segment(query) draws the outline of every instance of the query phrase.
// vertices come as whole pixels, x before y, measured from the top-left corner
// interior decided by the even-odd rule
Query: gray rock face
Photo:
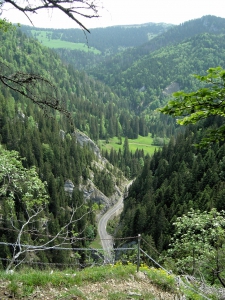
[[[20,109],[18,112],[18,116],[23,119],[25,119],[25,115]]]
[[[59,133],[62,140],[66,139],[65,138],[65,134],[66,136],[65,131],[61,130],[60,131]]]
[[[115,204],[117,200],[120,195],[120,192],[118,188],[115,188],[115,192],[112,196],[108,197],[103,194],[94,184],[89,178],[86,183],[87,184],[80,184],[79,189],[79,190],[83,192],[84,199],[86,200],[90,200],[94,203],[95,202],[98,204],[103,204],[104,207],[103,212],[108,210],[111,206]],[[68,179],[68,180],[65,181],[64,188],[65,192],[69,193],[71,197],[74,187],[74,185],[72,181]]]
[[[72,181],[70,180],[66,180],[65,185],[64,183],[64,188],[65,192],[68,192],[71,196],[74,188],[74,185]]]
[[[81,146],[85,145],[89,145],[90,147],[98,158],[102,158],[101,155],[100,149],[98,147],[88,136],[81,132],[77,131],[74,132],[74,133],[76,137],[78,142],[79,142]]]
[[[171,95],[171,94],[180,90],[180,87],[178,83],[176,82],[172,82],[171,84],[166,87],[163,91],[163,94],[167,96],[167,95]]]
[[[79,186],[79,190],[83,192],[84,198],[86,200],[90,200],[99,204],[103,204],[106,210],[114,204],[113,197],[108,197],[103,194],[94,184],[91,180],[90,181],[89,179],[85,185],[81,185]]]
[[[101,204],[104,206],[102,213],[106,211],[113,205],[118,201],[118,199],[121,195],[122,191],[116,186],[115,181],[116,183],[116,178],[112,174],[112,179],[114,183],[115,187],[114,192],[109,198],[101,192],[95,185],[93,181],[94,181],[94,176],[93,172],[89,169],[89,178],[84,181],[81,176],[81,182],[79,186],[79,190],[83,192],[84,198],[86,201],[90,200],[94,203]],[[77,141],[81,146],[88,145],[92,150],[95,154],[98,159],[93,161],[92,163],[97,169],[102,170],[106,167],[107,160],[103,157],[102,158],[100,150],[98,147],[88,136],[81,132],[75,130],[74,134],[76,137]],[[64,186],[64,190],[72,196],[73,188],[74,190],[74,185],[71,179],[66,179]],[[59,134],[63,137],[63,132]],[[124,178],[125,182],[127,180]]]

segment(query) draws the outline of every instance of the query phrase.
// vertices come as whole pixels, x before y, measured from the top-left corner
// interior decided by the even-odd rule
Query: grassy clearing
[[[150,134],[146,137],[139,136],[138,139],[128,139],[129,143],[129,148],[134,154],[136,150],[136,149],[143,150],[145,154],[153,155],[153,154],[155,150],[160,148],[161,147],[152,145],[153,141],[152,136],[151,138]],[[123,145],[125,138],[122,138],[122,144],[119,144],[119,141],[117,137],[116,137],[109,139],[109,141],[107,144],[105,140],[101,140],[99,141],[99,145],[101,149],[110,151],[111,148],[114,148],[117,152],[120,148],[121,150],[123,149]]]
[[[95,240],[90,243],[90,248],[99,249],[103,248],[102,247],[100,237],[98,233],[95,239]]]
[[[87,52],[92,52],[95,54],[99,54],[102,53],[98,50],[92,47],[88,47],[88,45],[84,43],[76,43],[65,41],[58,39],[51,39],[51,31],[40,31],[32,30],[33,37],[37,38],[43,45],[47,47],[56,49],[57,48],[63,48],[71,50],[77,50]]]

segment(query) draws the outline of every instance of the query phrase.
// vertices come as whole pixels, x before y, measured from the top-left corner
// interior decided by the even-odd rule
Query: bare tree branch
[[[35,74],[16,72],[13,73],[5,63],[0,61],[0,82],[12,90],[24,96],[29,99],[40,107],[46,112],[46,108],[51,108],[62,113],[71,119],[69,112],[58,102],[60,102],[56,94],[56,89],[49,80],[39,75]],[[99,6],[97,4],[98,0],[37,0],[33,1],[25,0],[0,0],[0,16],[3,11],[5,4],[10,4],[18,10],[24,13],[33,26],[32,19],[27,13],[38,13],[38,11],[44,9],[50,10],[56,9],[60,11],[71,19],[77,24],[86,32],[90,32],[82,22],[76,17],[91,18],[99,17],[98,10]],[[36,88],[39,84],[39,87],[47,86],[52,89],[52,94],[44,92],[45,88],[37,90]],[[8,28],[7,24],[4,20],[4,28]],[[7,68],[7,72],[3,71]]]
[[[36,13],[42,9],[57,9],[63,13],[78,24],[84,31],[90,32],[86,27],[76,16],[78,15],[85,18],[98,18],[99,16],[98,10],[99,8],[96,0],[66,0],[68,1],[60,0],[38,0],[32,1],[24,0],[26,1],[14,0],[4,0],[0,2],[0,8],[3,9],[5,2],[10,4],[20,11],[24,13],[31,23],[33,25],[31,18],[29,17],[27,13]]]
[[[11,224],[13,228],[17,230],[18,234],[15,242],[13,246],[13,251],[12,258],[9,264],[6,269],[6,273],[16,268],[24,259],[18,264],[15,264],[18,258],[25,254],[29,252],[33,252],[50,250],[63,245],[70,245],[76,241],[80,239],[72,235],[71,231],[69,230],[69,226],[73,225],[90,213],[90,211],[85,212],[78,218],[74,218],[76,213],[84,204],[81,204],[80,206],[72,209],[71,215],[69,221],[53,236],[46,242],[40,245],[34,245],[30,247],[25,247],[27,246],[22,244],[21,239],[23,234],[27,233],[26,229],[33,221],[35,219],[37,220],[40,213],[44,211],[44,206],[38,206],[35,211],[34,209],[32,214],[29,213],[28,219],[22,224],[21,228],[17,228],[14,223],[13,219],[11,219]],[[62,239],[58,243],[52,246],[51,244],[57,240],[58,238]],[[81,234],[81,232],[78,233]]]
[[[60,100],[57,96],[57,90],[55,86],[47,79],[42,76],[36,74],[19,72],[19,71],[13,73],[10,69],[8,65],[0,61],[0,66],[2,71],[0,74],[0,82],[12,90],[24,96],[36,104],[42,109],[46,112],[48,107],[63,113],[67,118],[71,119],[70,113],[67,110],[61,103],[60,105]],[[44,92],[46,90],[49,92]]]

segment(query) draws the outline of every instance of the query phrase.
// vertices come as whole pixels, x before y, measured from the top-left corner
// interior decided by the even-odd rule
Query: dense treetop
[[[195,148],[194,144],[198,142],[204,133],[203,130],[199,132],[197,127],[194,126],[186,130],[185,134],[179,135],[176,139],[172,138],[168,145],[164,146],[162,150],[155,152],[152,158],[148,158],[145,162],[142,173],[136,179],[130,189],[128,197],[124,201],[124,210],[121,216],[121,230],[120,234],[124,236],[132,236],[141,233],[150,236],[158,250],[161,251],[168,248],[170,237],[173,232],[173,228],[172,223],[179,217],[186,213],[192,208],[202,211],[214,208],[220,210],[225,208],[224,197],[225,190],[224,181],[224,144],[214,146],[210,148],[202,150]],[[211,124],[219,124],[221,120],[215,120],[211,119]],[[204,123],[198,128],[204,128]]]

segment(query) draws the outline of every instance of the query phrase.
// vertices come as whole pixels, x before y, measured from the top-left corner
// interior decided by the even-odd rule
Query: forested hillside
[[[225,32],[225,19],[213,16],[204,16],[204,17],[186,22],[177,26],[170,27],[166,32],[160,34],[154,38],[140,46],[132,49],[129,49],[117,55],[112,57],[108,57],[104,62],[93,71],[96,77],[103,79],[105,74],[111,74],[114,76],[119,75],[133,64],[144,56],[149,54],[155,51],[168,46],[181,43],[184,40],[195,36],[199,34],[206,33],[219,34]]]
[[[0,100],[1,104],[0,109],[0,136],[1,144],[5,146],[9,150],[15,150],[19,152],[21,157],[25,158],[23,162],[24,167],[29,168],[36,165],[39,176],[42,180],[47,182],[47,189],[50,197],[49,204],[45,209],[45,214],[40,216],[47,221],[47,232],[49,236],[53,236],[71,219],[71,211],[70,207],[74,205],[79,207],[83,202],[83,194],[78,190],[78,186],[85,178],[85,172],[89,169],[94,158],[93,152],[87,147],[81,148],[77,142],[69,125],[68,120],[64,120],[58,115],[52,115],[45,116],[39,108],[16,93],[1,85]],[[69,75],[67,69],[60,67],[61,63],[54,53],[43,48],[38,44],[33,41],[29,41],[24,35],[16,31],[9,32],[0,34],[1,44],[1,64],[8,64],[14,71],[19,70],[25,72],[32,72],[42,74],[51,80],[57,85],[63,84]],[[15,243],[16,231],[12,229],[8,210],[5,197],[1,193],[1,242]],[[46,227],[42,227],[39,222],[35,225],[31,222],[29,229],[33,232],[32,237],[28,232],[22,236],[21,242],[36,245],[47,241]],[[96,233],[94,218],[94,214],[91,213],[83,217],[82,221],[76,223],[75,230],[85,236],[89,233],[93,238]],[[40,251],[38,257],[32,258],[36,261],[49,262],[60,262],[66,263],[71,261],[67,251],[63,253],[62,251],[56,255],[49,251],[44,252]],[[18,197],[16,208],[16,223],[14,229],[19,225],[26,220],[27,216]],[[72,197],[64,191],[64,184],[67,179],[72,181],[74,185],[74,191]],[[0,256],[4,259],[9,259],[11,256],[11,248],[6,246],[1,245]],[[73,218],[78,218],[91,208],[92,203],[87,203],[87,207],[82,206],[77,211]],[[71,94],[62,89],[62,97],[69,98],[72,100]],[[51,246],[61,243],[61,237],[52,242]],[[86,244],[82,240],[75,245],[81,246]],[[2,263],[7,265],[7,260],[3,260]],[[75,246],[72,243],[66,247]],[[54,76],[58,82],[55,81]]]
[[[125,101],[120,101],[120,98],[107,86],[89,77],[83,72],[79,72],[70,66],[66,67],[55,53],[40,45],[37,41],[28,38],[19,31],[14,31],[1,35],[1,38],[4,43],[0,50],[2,58],[8,61],[13,68],[23,71],[27,71],[40,74],[47,77],[58,89],[58,96],[66,102],[67,108],[72,114],[72,118],[75,124],[76,128],[86,133],[96,141],[100,138],[103,139],[109,136],[127,136],[129,131],[131,135],[143,134],[146,127],[144,118],[136,116],[128,110],[130,105]]]
[[[153,247],[157,248],[159,252],[168,248],[172,234],[174,233],[174,228],[173,224],[177,218],[188,212],[192,209],[196,210],[205,211],[215,208],[219,211],[225,208],[224,196],[225,194],[224,175],[225,165],[224,163],[225,147],[224,143],[214,145],[206,149],[200,149],[193,145],[199,142],[201,138],[205,133],[202,128],[222,123],[224,119],[218,118],[212,118],[210,120],[197,126],[192,126],[186,129],[185,133],[179,135],[175,138],[171,138],[169,144],[164,146],[162,150],[158,151],[150,158],[146,159],[142,172],[134,182],[129,191],[128,197],[124,201],[124,209],[120,219],[120,229],[117,236],[133,236],[141,233],[149,242]]]
[[[115,104],[109,113],[104,113],[104,117],[107,116],[107,121],[103,120],[104,128],[99,127],[102,122],[100,116],[90,118],[82,116],[77,121],[76,126],[83,131],[85,130],[92,139],[106,138],[106,131],[109,137],[122,135],[131,138],[136,138],[138,134],[142,135],[146,135],[150,132],[153,136],[157,136],[162,138],[169,137],[177,132],[177,127],[172,119],[155,113],[155,109],[165,104],[172,92],[179,89],[192,90],[199,86],[197,81],[192,76],[192,74],[203,74],[210,67],[219,65],[224,66],[224,40],[225,24],[224,19],[211,16],[205,16],[200,19],[192,20],[178,26],[168,27],[166,32],[163,32],[162,28],[153,24],[149,25],[153,32],[157,28],[161,28],[157,36],[140,46],[125,50],[114,56],[110,55],[97,67],[95,67],[95,58],[99,56],[93,53],[93,52],[78,54],[77,50],[67,50],[73,52],[72,59],[83,65],[83,58],[89,66],[87,71],[111,88],[114,94],[115,98],[110,100]],[[95,30],[104,37],[104,32],[117,29],[120,38],[123,36],[123,32],[128,29],[123,27],[105,29],[94,29],[93,35],[94,37]],[[65,49],[59,49],[60,57],[64,56],[64,62],[74,65]],[[70,30],[60,31],[61,39],[69,39],[69,34]],[[111,39],[111,48],[115,44],[118,48],[120,44],[120,39]],[[146,24],[148,29],[142,28],[129,28],[130,32],[135,32],[135,30],[150,30]],[[89,45],[100,49],[101,45],[99,46],[93,44],[87,35]],[[58,31],[49,31],[49,40]],[[93,124],[88,128],[82,125],[84,122]],[[90,110],[91,116],[97,113]],[[99,103],[99,99],[96,99],[92,102]],[[125,108],[121,111],[116,109],[121,107]],[[39,28],[36,34],[42,31]],[[86,55],[90,57],[86,61]],[[128,34],[127,39],[132,35]],[[134,36],[139,38],[139,34]],[[140,42],[137,38],[137,44]],[[124,43],[128,40],[124,39]]]
[[[154,38],[143,46],[130,50],[125,51],[110,59],[97,68],[93,72],[94,76],[111,87],[113,91],[129,103],[130,110],[136,114],[142,116],[146,120],[148,131],[155,135],[163,137],[175,134],[176,130],[175,123],[169,118],[164,116],[160,116],[155,113],[155,109],[161,106],[167,102],[172,93],[180,89],[187,91],[193,90],[200,86],[197,80],[193,78],[192,74],[204,74],[207,69],[211,67],[218,66],[224,67],[225,55],[225,46],[224,41],[225,23],[224,19],[211,16],[207,16],[200,19],[190,21],[175,27],[168,29],[168,31]]]
[[[69,29],[52,29],[34,28],[27,26],[22,26],[22,30],[28,35],[38,38],[39,32],[47,30],[49,40],[50,39],[59,39],[62,41],[67,41],[75,43],[86,43],[88,38],[88,44],[93,47],[99,50],[103,53],[108,52],[111,54],[114,54],[123,48],[136,47],[146,42],[153,37],[157,35],[162,33],[172,25],[160,23],[149,23],[145,24],[124,26],[117,26],[102,28],[96,28],[90,29],[90,34],[85,35],[82,30],[73,28]]]
[[[22,26],[21,29],[26,34],[35,38],[45,45],[47,43],[51,49],[51,42],[58,41],[57,47],[53,47],[60,56],[63,61],[70,64],[77,69],[82,70],[88,70],[102,61],[106,57],[110,57],[128,48],[139,46],[156,36],[166,31],[166,30],[173,25],[161,23],[147,23],[147,24],[123,26],[117,26],[102,28],[94,28],[90,30],[90,34],[86,33],[79,29],[55,29],[33,28],[29,26]],[[75,45],[80,45],[80,49],[73,50],[68,48],[67,43],[63,44],[63,41],[72,43]],[[82,47],[87,46],[99,51],[95,53],[92,51],[83,51]]]
[[[79,189],[80,185],[85,185],[89,179],[106,195],[111,195],[117,182],[117,170],[113,170],[114,175],[110,172],[113,168],[108,164],[102,170],[97,167],[98,158],[88,144],[81,146],[77,141],[74,130],[80,129],[97,140],[99,136],[106,137],[109,129],[117,130],[115,126],[111,124],[111,119],[118,121],[124,105],[120,105],[118,97],[107,87],[70,67],[66,67],[55,53],[41,45],[36,41],[27,37],[18,30],[9,30],[5,32],[0,31],[0,50],[2,79],[9,72],[19,71],[25,73],[38,74],[48,79],[55,87],[46,86],[44,90],[39,90],[39,84],[33,86],[33,91],[40,95],[40,101],[45,99],[46,95],[57,92],[58,99],[71,113],[71,119],[75,125],[70,124],[71,121],[58,112],[42,111],[38,105],[33,103],[15,91],[2,84],[0,92],[0,143],[10,152],[6,152],[0,147],[2,168],[0,174],[1,187],[0,210],[1,224],[0,228],[1,240],[0,256],[5,267],[12,254],[11,247],[6,245],[14,242],[21,224],[29,220],[29,210],[26,210],[20,199],[21,192],[26,186],[14,185],[18,191],[15,197],[15,211],[8,208],[8,197],[14,196],[14,192],[7,190],[4,168],[22,168],[16,154],[11,150],[16,150],[22,158],[23,167],[28,169],[35,165],[38,174],[42,181],[47,183],[47,190],[49,197],[49,202],[40,215],[37,222],[29,221],[25,232],[21,237],[20,243],[27,243],[32,246],[44,244],[59,232],[67,223],[71,227],[64,246],[68,248],[86,247],[96,235],[95,213],[96,205],[88,200],[84,203],[83,193]],[[58,263],[85,262],[86,258],[85,253],[76,257],[68,255],[68,251],[62,251],[58,252],[49,250],[40,252],[30,260],[45,263],[49,262]],[[63,237],[60,235],[51,242],[50,246],[61,244]],[[66,192],[65,185],[70,182],[70,193]],[[74,240],[71,232],[78,234],[79,240]],[[122,173],[118,171],[118,178],[121,179]],[[120,125],[118,129],[122,135],[122,126]],[[7,192],[3,192],[3,186]],[[126,154],[121,152],[122,157]]]
[[[207,128],[219,128],[224,122],[224,117],[212,117],[199,124],[188,127],[179,133],[175,124],[175,120],[158,114],[155,110],[165,104],[175,91],[182,90],[186,92],[195,91],[204,86],[205,82],[195,79],[192,74],[204,75],[207,69],[220,66],[224,69],[225,53],[224,34],[225,26],[224,19],[208,16],[198,20],[194,20],[168,30],[168,32],[153,39],[146,45],[141,48],[129,50],[114,57],[93,72],[96,77],[109,85],[115,93],[129,102],[131,110],[137,114],[144,116],[147,121],[148,129],[153,135],[162,136],[173,136],[169,143],[151,157],[146,159],[142,172],[136,179],[130,189],[127,197],[124,201],[124,209],[121,215],[119,225],[115,232],[117,237],[135,236],[139,234],[148,242],[146,249],[151,255],[159,257],[159,253],[174,253],[173,260],[170,255],[170,264],[176,261],[175,265],[181,273],[187,271],[191,274],[197,273],[197,264],[205,276],[215,283],[215,274],[219,274],[224,258],[224,237],[216,235],[205,238],[204,233],[211,226],[210,220],[205,227],[201,226],[208,218],[207,214],[213,209],[220,211],[224,210],[224,141],[211,145],[207,148],[198,148],[194,145],[199,143],[206,133]],[[200,221],[196,230],[191,222],[184,224],[182,216],[187,214]],[[218,85],[216,91],[210,99],[221,104],[216,93],[220,93],[220,89],[224,89],[224,84],[218,80]],[[212,218],[217,218],[216,212],[211,211]],[[204,93],[202,93],[201,103],[204,103]],[[206,266],[209,262],[213,264],[211,268]],[[216,267],[213,257],[218,259]],[[187,242],[193,236],[192,244]],[[199,249],[211,249],[204,252]],[[175,251],[170,249],[174,247],[178,246]],[[182,225],[186,228],[182,232]],[[223,109],[220,115],[224,116]],[[175,233],[176,238],[171,239]],[[169,248],[171,252],[166,252]]]

